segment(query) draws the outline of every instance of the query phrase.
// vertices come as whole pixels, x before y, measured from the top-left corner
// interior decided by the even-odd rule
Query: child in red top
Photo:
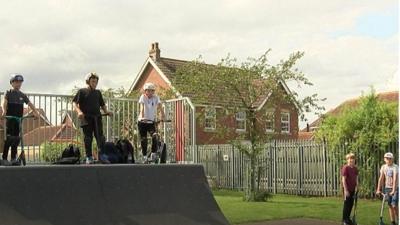
[[[344,193],[344,197],[343,215],[342,220],[343,218],[343,224],[346,225],[348,224],[351,225],[353,224],[351,220],[350,221],[350,216],[354,202],[354,197],[357,189],[358,183],[358,171],[356,166],[355,165],[355,155],[352,153],[348,153],[346,157],[347,164],[343,166],[341,170],[342,182]]]

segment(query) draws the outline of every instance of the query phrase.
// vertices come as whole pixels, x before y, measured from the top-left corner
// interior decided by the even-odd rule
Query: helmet
[[[20,74],[12,74],[10,78],[10,84],[15,81],[19,81],[23,82],[24,80],[23,76]]]
[[[155,90],[155,85],[152,83],[145,83],[143,89],[146,90]]]
[[[90,79],[94,78],[95,79],[99,80],[99,76],[94,72],[91,72],[87,74],[86,73],[85,80],[88,85]]]
[[[393,154],[389,152],[388,152],[384,154],[384,158],[392,158],[390,159],[394,158]]]

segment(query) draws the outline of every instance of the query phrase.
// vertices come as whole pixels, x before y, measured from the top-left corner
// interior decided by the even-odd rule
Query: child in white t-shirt
[[[146,83],[143,88],[144,92],[139,99],[139,106],[138,127],[141,140],[142,153],[145,161],[147,160],[147,132],[152,136],[152,153],[157,151],[156,141],[153,135],[155,131],[155,125],[156,127],[155,121],[158,109],[160,112],[162,121],[164,118],[164,113],[161,106],[161,102],[159,97],[155,93],[155,85],[151,83]]]
[[[394,157],[392,153],[389,152],[384,155],[384,159],[385,163],[381,168],[376,192],[378,195],[382,193],[382,186],[384,187],[383,191],[387,196],[389,207],[389,213],[392,224],[396,224],[396,220],[398,220],[398,167],[393,161]]]

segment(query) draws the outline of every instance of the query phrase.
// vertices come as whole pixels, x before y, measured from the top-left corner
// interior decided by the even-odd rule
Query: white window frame
[[[267,110],[266,113],[266,131],[267,133],[271,133],[275,132],[275,111],[273,110]],[[272,129],[268,129],[267,124],[268,123],[272,123]]]
[[[283,111],[282,113],[281,111],[281,133],[288,134],[290,134],[290,112]],[[283,130],[283,126],[284,128],[283,124],[287,124],[287,130]],[[287,115],[287,119],[288,119],[287,121],[283,120],[283,116],[286,115]]]
[[[204,129],[207,131],[212,131],[216,130],[216,107],[208,106],[209,107],[205,107],[204,120]],[[214,126],[208,127],[207,126],[207,120],[212,120],[211,123]],[[210,113],[210,110],[212,110],[214,111]],[[210,115],[211,114],[213,115]]]
[[[246,130],[246,112],[244,111],[240,111],[235,114],[236,124],[236,131],[241,132],[245,132]],[[242,129],[243,128],[238,128],[238,124],[240,123],[244,123],[244,128]]]

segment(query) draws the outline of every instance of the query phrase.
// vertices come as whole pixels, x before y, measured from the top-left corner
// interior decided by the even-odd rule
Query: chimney
[[[150,50],[149,51],[149,55],[154,61],[158,61],[160,58],[160,50],[158,44],[158,42],[154,42],[156,43],[152,43],[151,46]]]
[[[306,131],[309,132],[310,132],[310,125],[307,123]]]

